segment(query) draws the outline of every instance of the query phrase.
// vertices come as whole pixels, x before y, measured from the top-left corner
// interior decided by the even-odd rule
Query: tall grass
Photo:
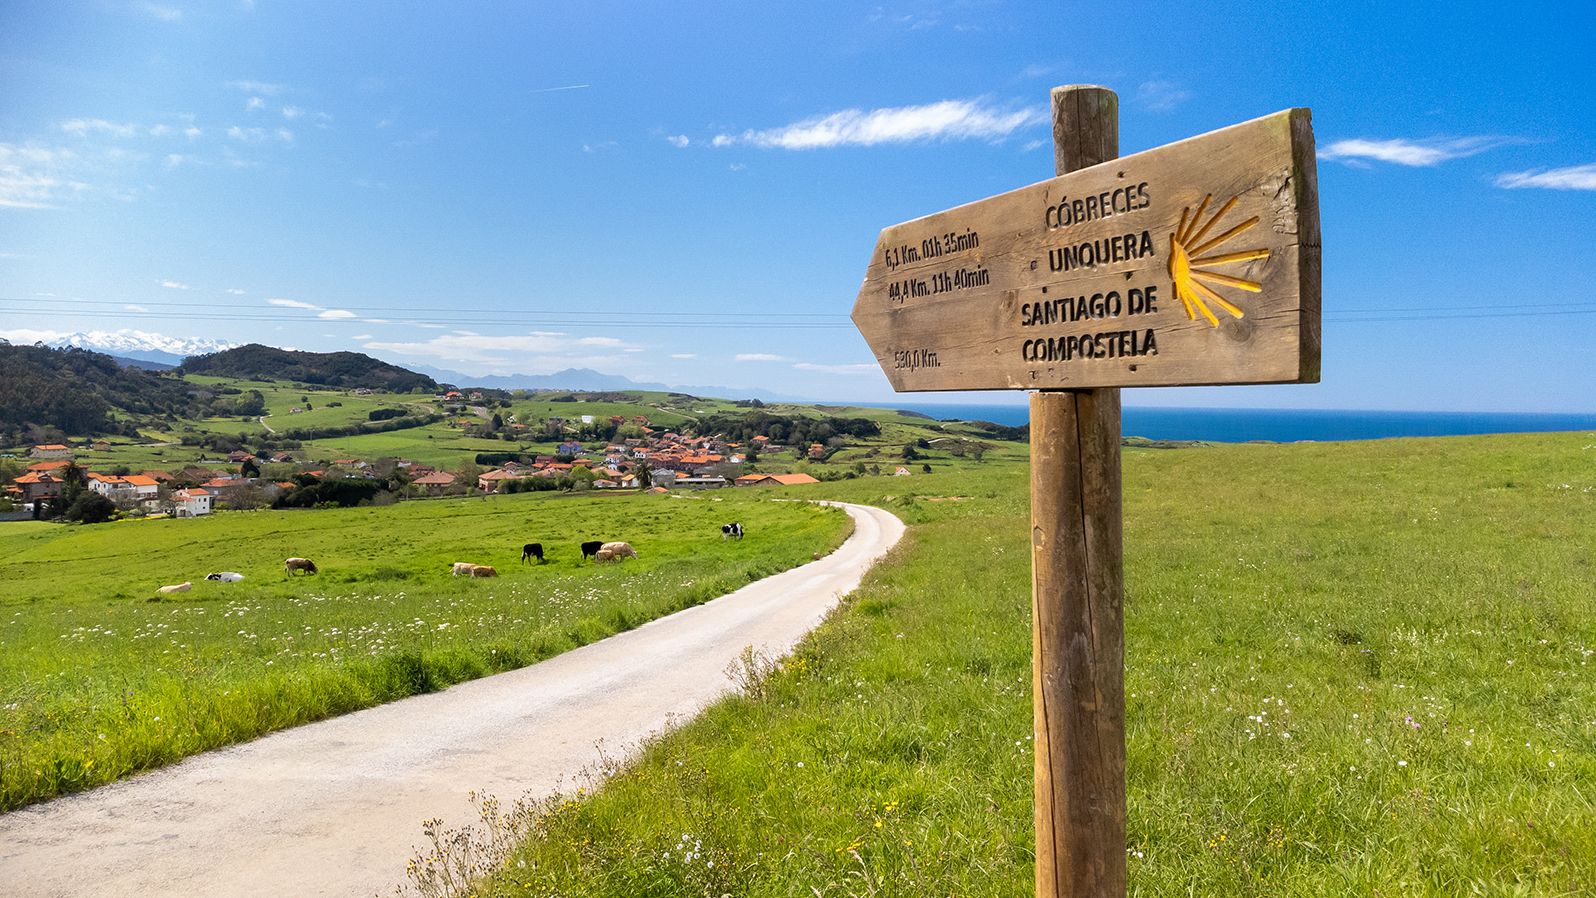
[[[1577,896],[1596,892],[1596,435],[1564,434],[1130,452],[1126,454],[1127,696],[1130,891],[1132,895],[1271,895]],[[904,543],[849,602],[767,681],[760,699],[730,698],[658,743],[593,797],[546,804],[530,839],[483,895],[1023,896],[1032,890],[1029,562],[1024,468],[1009,466],[978,473],[828,484],[810,490],[849,499],[883,501],[913,525]]]
[[[807,560],[841,542],[849,520],[837,510],[729,493],[723,497],[617,496],[554,498],[530,495],[404,504],[388,508],[219,514],[208,518],[71,527],[31,523],[0,524],[0,810],[84,788],[261,734],[525,665],[708,599]],[[642,558],[605,566],[580,561],[580,540],[631,539]],[[502,577],[478,580],[450,577],[449,564],[460,560],[495,564]],[[289,555],[311,556],[323,570],[318,576],[286,577],[281,562]],[[523,542],[543,542],[550,564],[519,564]],[[746,524],[748,539],[723,543],[718,525],[733,518]],[[247,577],[242,584],[211,583],[201,578],[211,570],[237,570]],[[157,584],[193,581],[194,591],[156,598]]]

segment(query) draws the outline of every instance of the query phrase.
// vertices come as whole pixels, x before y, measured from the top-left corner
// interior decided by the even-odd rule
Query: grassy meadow
[[[529,663],[629,628],[803,562],[841,542],[850,524],[840,511],[802,503],[775,503],[766,491],[739,491],[710,496],[527,494],[334,510],[234,512],[196,519],[130,521],[86,527],[29,522],[0,523],[0,811],[106,782],[207,749]],[[579,542],[591,539],[629,539],[642,557],[606,567],[580,561]],[[493,564],[502,575],[495,579],[453,578],[448,567],[457,560]],[[282,559],[297,555],[313,558],[322,570],[317,576],[285,576]],[[729,519],[743,522],[749,535],[744,541],[722,542],[718,526]],[[520,565],[521,545],[541,541],[548,564]],[[226,570],[245,574],[242,584],[204,582],[205,573]],[[156,586],[192,581],[193,591],[157,598]]]
[[[1129,893],[1136,896],[1576,896],[1596,893],[1596,433],[1294,444],[1125,451]],[[595,794],[549,803],[503,874],[479,888],[492,896],[1024,896],[1033,889],[1028,507],[1025,467],[1003,462],[948,474],[821,484],[798,493],[882,503],[912,525],[904,542],[837,613],[749,697],[732,697],[657,743]]]

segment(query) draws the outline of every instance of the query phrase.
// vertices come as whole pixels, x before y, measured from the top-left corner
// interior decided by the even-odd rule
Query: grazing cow
[[[285,560],[285,573],[291,576],[296,571],[301,571],[307,574],[314,574],[318,573],[318,569],[314,562],[309,559],[300,557],[292,557]]]
[[[743,538],[744,532],[742,526],[739,522],[733,522],[722,526],[723,539],[732,538],[739,540]]]
[[[611,561],[615,558],[614,552],[608,549],[599,549],[595,554],[595,562],[600,563],[607,563]]]
[[[521,560],[524,564],[531,558],[535,557],[540,564],[544,562],[544,553],[541,543],[531,543],[524,546]]]
[[[180,584],[160,586],[157,590],[157,594],[170,594],[190,591],[193,583],[186,581]]]
[[[475,563],[463,562],[457,562],[452,564],[452,576],[460,576],[462,575],[471,576],[472,569],[476,567]]]
[[[609,542],[602,545],[600,551],[609,550],[614,558],[618,558],[629,557],[635,559],[639,557],[634,548],[628,542]]]
[[[486,565],[473,565],[469,575],[472,577],[480,577],[484,578],[491,577],[497,577],[498,573],[494,567]]]
[[[245,579],[242,574],[235,572],[216,572],[205,575],[205,580],[216,582],[240,582]]]
[[[596,556],[596,554],[604,545],[603,541],[595,540],[581,543],[582,558],[585,560],[589,557]]]

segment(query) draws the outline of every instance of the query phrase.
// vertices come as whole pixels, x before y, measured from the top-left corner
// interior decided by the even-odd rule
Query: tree
[[[103,523],[112,519],[117,511],[116,504],[106,497],[91,490],[83,490],[68,506],[63,515],[65,520],[91,524]]]
[[[260,469],[253,458],[245,460],[240,467],[240,475],[244,477],[256,478],[260,476]]]

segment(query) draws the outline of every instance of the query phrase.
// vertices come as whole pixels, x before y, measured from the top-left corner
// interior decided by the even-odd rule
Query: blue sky
[[[589,367],[642,380],[755,388],[818,398],[889,401],[893,394],[847,317],[880,228],[1051,176],[1046,94],[1053,84],[1100,83],[1120,92],[1122,153],[1137,151],[1293,106],[1312,107],[1318,144],[1324,259],[1324,365],[1321,385],[1126,391],[1127,404],[1532,411],[1596,411],[1596,300],[1586,279],[1596,267],[1596,79],[1589,60],[1596,6],[1545,4],[1507,16],[1500,6],[1460,4],[1140,3],[598,4],[155,2],[0,3],[0,337],[126,329],[318,350],[359,349],[392,361],[483,374]]]

